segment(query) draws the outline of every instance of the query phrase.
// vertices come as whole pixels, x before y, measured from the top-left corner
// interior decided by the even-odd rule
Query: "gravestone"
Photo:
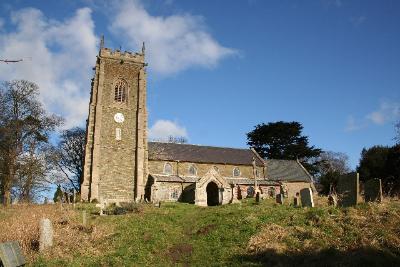
[[[99,215],[101,216],[105,215],[104,210],[104,208],[105,210],[107,206],[107,202],[103,201],[102,201],[94,206],[98,207],[96,208],[100,208],[100,210]]]
[[[0,243],[0,266],[9,267],[22,266],[26,264],[26,262],[21,250],[21,249],[17,241],[12,241],[10,242]]]
[[[283,194],[277,194],[276,197],[276,203],[281,204],[285,203],[284,202],[284,199]]]
[[[259,203],[260,201],[260,192],[257,192],[256,195],[256,203]]]
[[[45,219],[41,219],[40,224],[40,229],[39,250],[42,251],[46,250],[48,248],[53,246],[53,230],[51,220],[43,218]]]
[[[365,201],[368,202],[372,202],[374,201],[381,202],[383,198],[382,195],[382,188],[381,179],[375,178],[376,179],[371,179],[365,182],[364,189],[364,193]]]
[[[345,207],[353,206],[358,204],[360,199],[359,194],[359,174],[355,172],[340,176],[338,179],[336,190],[338,197],[338,206]]]
[[[83,210],[82,213],[82,225],[85,226],[86,226],[87,222],[87,215],[86,210]]]
[[[288,198],[288,187],[285,185],[281,185],[281,190],[280,190],[283,195],[284,198]]]
[[[299,200],[297,196],[295,198],[294,196],[293,203],[294,207],[298,207],[299,205]]]
[[[301,202],[303,207],[314,207],[314,204],[312,192],[311,188],[304,188],[300,190]]]
[[[330,194],[328,197],[328,204],[329,206],[333,206],[336,207],[337,205],[337,199],[335,195]]]
[[[74,210],[76,206],[76,192],[74,188],[73,190],[73,206]]]

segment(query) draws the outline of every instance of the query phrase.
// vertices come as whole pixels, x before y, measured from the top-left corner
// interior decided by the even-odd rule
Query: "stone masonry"
[[[84,162],[83,181],[81,185],[81,198],[84,202],[97,200],[101,204],[138,201],[179,201],[193,203],[202,206],[209,206],[231,203],[243,198],[254,197],[257,192],[264,197],[274,197],[279,193],[282,186],[286,188],[288,196],[293,196],[303,188],[313,187],[312,178],[300,163],[295,161],[272,160],[264,161],[254,149],[229,148],[183,144],[171,144],[147,141],[146,80],[144,45],[140,53],[123,52],[103,47],[105,42],[102,38],[91,85],[91,91]]]
[[[144,56],[144,49],[139,53],[121,52],[117,50],[113,51],[104,47],[102,42],[96,64],[94,77],[92,81],[91,95],[87,125],[87,141],[85,149],[84,174],[81,190],[82,199],[88,201],[99,200],[105,200],[113,202],[130,201],[143,198],[144,194],[144,186],[148,177],[147,148],[147,122],[146,99],[146,77]],[[124,101],[116,101],[116,83],[125,84]],[[123,116],[123,121],[118,122],[114,117],[120,112]],[[117,137],[119,131],[120,141]]]

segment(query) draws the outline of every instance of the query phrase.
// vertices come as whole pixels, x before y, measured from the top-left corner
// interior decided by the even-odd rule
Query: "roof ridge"
[[[269,158],[263,160],[268,161],[289,161],[298,162],[294,159],[267,159]]]
[[[218,146],[204,145],[196,144],[180,143],[176,143],[162,142],[158,142],[150,141],[147,143],[164,144],[178,145],[189,146],[196,146],[201,147],[218,148],[226,149],[241,150],[250,150],[251,152],[251,148],[242,148],[226,147]]]

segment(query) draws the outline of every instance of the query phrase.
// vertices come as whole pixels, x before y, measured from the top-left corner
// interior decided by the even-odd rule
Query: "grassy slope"
[[[101,226],[109,231],[107,237],[97,241],[102,252],[96,256],[86,256],[82,250],[74,251],[73,259],[60,260],[48,256],[37,259],[32,265],[55,266],[116,266],[149,265],[164,266],[168,265],[213,266],[260,266],[264,265],[299,266],[400,266],[400,203],[394,202],[383,204],[361,205],[356,208],[340,209],[326,207],[310,209],[304,209],[277,205],[270,201],[265,201],[259,205],[255,205],[252,200],[239,204],[203,208],[187,204],[175,203],[163,204],[161,209],[146,205],[140,213],[116,216],[91,216],[90,223]]]

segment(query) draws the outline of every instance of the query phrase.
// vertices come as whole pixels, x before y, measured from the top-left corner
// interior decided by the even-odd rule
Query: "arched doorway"
[[[210,206],[215,206],[219,204],[219,190],[217,184],[213,182],[211,182],[207,185],[206,189],[207,195],[207,205]]]

